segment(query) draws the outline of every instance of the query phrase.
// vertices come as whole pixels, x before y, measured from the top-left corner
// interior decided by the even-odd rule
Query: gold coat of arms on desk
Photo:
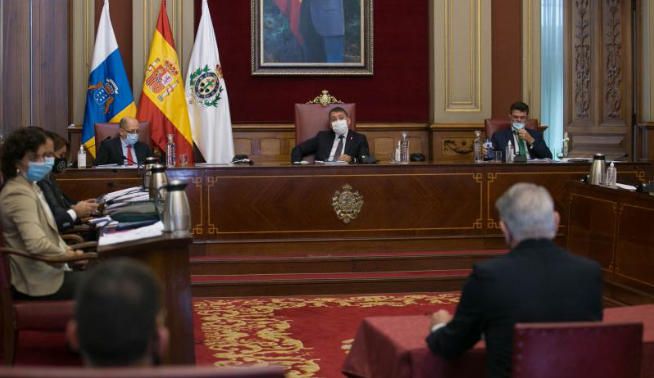
[[[356,219],[360,212],[364,203],[363,196],[357,191],[352,191],[353,189],[348,183],[342,186],[342,191],[336,190],[332,198],[332,206],[337,216],[343,223],[348,224],[353,220]]]

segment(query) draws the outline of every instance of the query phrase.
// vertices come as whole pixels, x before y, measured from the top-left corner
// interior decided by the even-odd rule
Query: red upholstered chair
[[[248,367],[232,368],[198,367],[169,367],[147,368],[138,367],[132,368],[104,368],[100,369],[86,368],[30,367],[0,368],[0,378],[124,378],[128,377],[133,378],[284,378],[284,367]]]
[[[96,150],[104,140],[115,137],[119,132],[120,123],[97,123],[94,125],[95,137]],[[150,128],[150,123],[146,121],[147,122],[140,122],[139,131],[139,141],[148,145],[151,149],[152,147]]]
[[[29,331],[63,332],[68,322],[73,316],[73,301],[14,301],[11,292],[11,284],[9,258],[11,254],[45,262],[56,263],[73,262],[98,258],[96,253],[86,253],[82,256],[67,258],[38,257],[16,249],[4,247],[4,241],[1,235],[2,230],[0,228],[0,298],[2,329],[2,351],[3,359],[6,365],[12,365],[14,361],[16,345],[20,331]]]
[[[514,329],[512,378],[535,378],[556,377],[561,378],[592,377],[597,378],[608,377],[635,378],[640,377],[643,325],[639,323],[570,322],[572,323],[547,323],[517,324]]]
[[[511,126],[511,122],[509,118],[494,118],[490,119],[485,119],[485,129],[486,137],[490,139],[495,132],[510,128]],[[529,129],[541,131],[545,130],[545,128],[541,128],[537,119],[529,119],[526,123],[525,127]]]
[[[346,110],[352,120],[351,130],[356,128],[356,116],[355,112],[356,108],[356,103],[344,103],[340,104],[330,104],[325,106],[317,104],[295,104],[295,117],[296,145],[314,136],[320,131],[326,130],[330,127],[329,120],[329,112],[336,107],[340,107]]]

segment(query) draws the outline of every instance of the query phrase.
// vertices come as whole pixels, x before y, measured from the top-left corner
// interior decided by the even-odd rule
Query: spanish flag
[[[183,153],[187,156],[189,164],[193,164],[193,143],[185,96],[185,84],[180,67],[166,9],[166,0],[162,0],[155,32],[151,42],[150,53],[146,68],[142,92],[137,117],[141,121],[149,121],[151,125],[151,139],[162,151],[166,151],[167,139],[167,134],[173,134],[176,147],[177,162]]]
[[[92,62],[87,88],[87,95],[82,136],[82,143],[94,158],[96,154],[96,145],[94,128],[96,123],[116,123],[126,116],[135,117],[136,110],[130,86],[112,26],[110,16],[109,1],[105,0],[98,26]]]

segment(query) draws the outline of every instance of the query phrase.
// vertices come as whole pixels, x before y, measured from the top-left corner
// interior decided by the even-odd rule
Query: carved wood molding
[[[606,0],[603,10],[605,31],[604,35],[605,53],[605,73],[606,77],[605,90],[605,116],[611,120],[617,120],[621,119],[622,103],[623,98],[622,91],[623,60],[622,53],[622,27],[621,4],[621,0]]]
[[[575,3],[577,17],[575,24],[574,44],[575,58],[574,68],[575,104],[575,118],[580,119],[590,119],[591,95],[591,20],[589,0],[576,0]]]

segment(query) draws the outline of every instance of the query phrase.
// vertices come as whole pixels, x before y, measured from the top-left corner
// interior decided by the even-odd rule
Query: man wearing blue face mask
[[[330,130],[320,131],[316,136],[305,141],[293,148],[291,155],[291,162],[295,164],[300,163],[305,156],[315,154],[315,161],[341,161],[347,163],[353,163],[353,158],[357,158],[370,155],[368,143],[365,135],[361,134],[349,129],[352,122],[347,112],[342,107],[336,107],[329,112]]]
[[[540,159],[553,158],[551,153],[543,138],[543,134],[539,131],[525,128],[529,113],[529,109],[528,105],[522,102],[517,102],[511,105],[509,117],[512,125],[510,128],[498,131],[494,133],[491,139],[494,151],[489,152],[492,156],[495,151],[505,151],[510,140],[516,156],[521,156],[525,159]]]
[[[112,164],[125,165],[137,165],[145,161],[146,157],[151,155],[150,149],[145,143],[139,142],[139,122],[136,118],[126,117],[120,120],[119,136],[101,142],[95,161],[96,165]]]

